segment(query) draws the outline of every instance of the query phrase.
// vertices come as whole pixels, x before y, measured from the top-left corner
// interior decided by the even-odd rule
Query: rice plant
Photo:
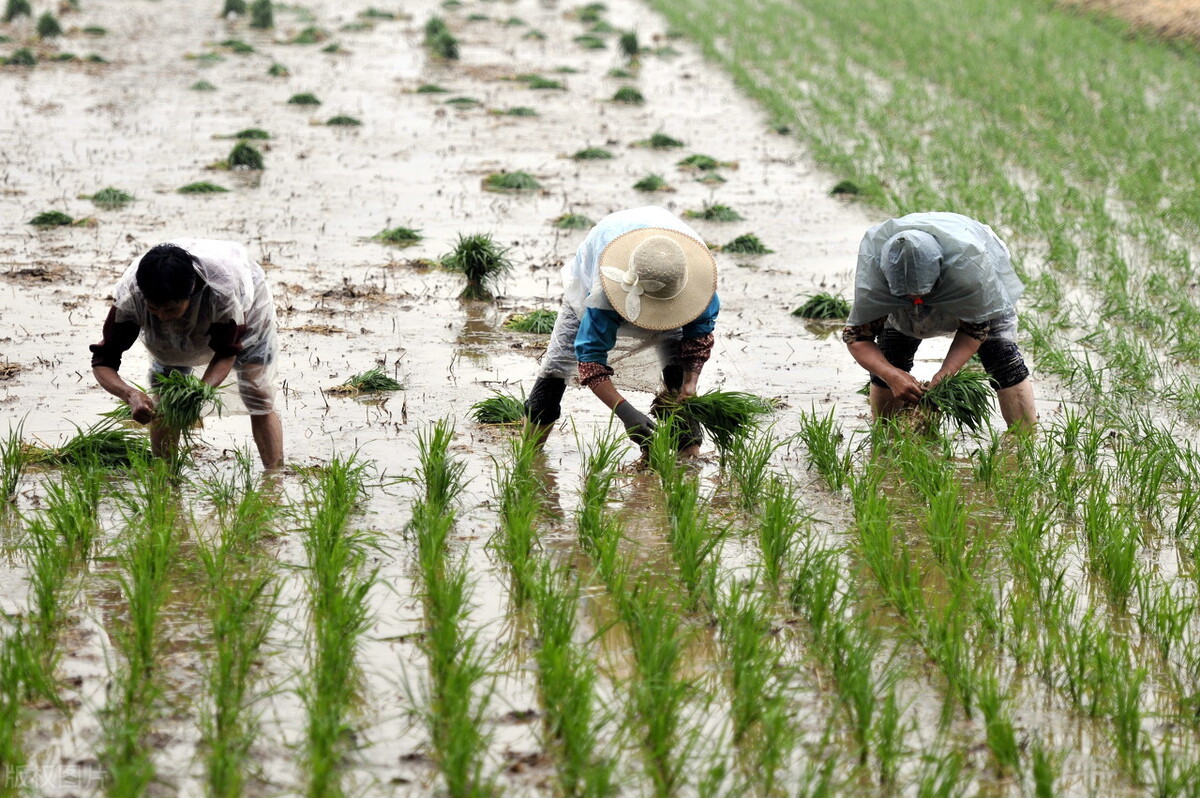
[[[799,539],[811,523],[812,518],[805,509],[792,482],[781,475],[772,475],[766,486],[760,512],[757,516],[756,532],[762,559],[763,574],[768,584],[775,590],[779,588],[792,567],[796,556]]]
[[[244,141],[239,141],[233,148],[227,158],[227,164],[230,169],[238,169],[254,171],[260,171],[264,169],[264,159],[261,151]]]
[[[727,205],[718,203],[712,204],[705,203],[701,210],[688,210],[684,212],[685,218],[693,218],[711,221],[729,222],[740,221],[744,218],[735,210]]]
[[[633,184],[633,189],[642,192],[672,192],[674,190],[661,175],[652,173],[642,178]]]
[[[392,228],[384,229],[371,238],[382,243],[403,247],[415,245],[424,239],[419,230],[401,226]]]
[[[518,79],[525,83],[526,87],[535,90],[565,90],[565,86],[561,81],[544,77],[536,74],[521,75]]]
[[[63,35],[63,31],[61,26],[58,21],[51,12],[47,11],[42,14],[38,19],[36,25],[36,29],[38,36],[42,39],[48,39],[57,37]]]
[[[541,185],[531,174],[519,171],[492,173],[485,177],[483,184],[484,190],[499,191],[532,191],[541,189]]]
[[[120,189],[113,187],[108,187],[97,192],[89,197],[93,203],[99,207],[106,209],[117,209],[135,200],[134,196]]]
[[[253,0],[249,8],[250,18],[250,28],[266,30],[274,27],[273,5],[271,0]]]
[[[631,86],[623,86],[616,91],[611,99],[616,103],[623,104],[640,105],[645,103],[645,97],[639,90]]]
[[[727,243],[721,247],[722,251],[737,254],[767,254],[775,252],[766,247],[758,237],[752,233],[748,233],[737,237]]]
[[[404,389],[403,384],[385,373],[381,368],[377,367],[352,376],[340,385],[327,389],[325,392],[342,395],[355,395],[363,393],[400,391]]]
[[[597,147],[589,147],[577,151],[570,157],[576,161],[587,160],[604,160],[614,158],[613,153],[608,149]]]
[[[15,66],[32,67],[37,65],[38,61],[37,57],[30,48],[18,48],[11,55],[3,60],[3,64],[7,66]]]
[[[76,220],[67,214],[59,211],[46,211],[38,214],[28,222],[31,225],[38,227],[68,226],[74,224]]]
[[[553,329],[559,312],[545,309],[536,309],[527,313],[515,314],[502,324],[505,329],[517,332],[547,335],[551,333]]]
[[[206,181],[202,181],[188,184],[177,189],[177,193],[189,195],[200,194],[226,193],[230,190],[219,185]]]
[[[170,432],[181,434],[186,442],[190,442],[196,426],[204,414],[211,412],[220,412],[223,405],[218,388],[207,383],[193,375],[180,372],[173,372],[156,376],[152,391],[157,398],[156,409],[158,423]]]
[[[685,146],[684,142],[669,135],[660,132],[656,132],[649,137],[636,143],[636,146],[642,146],[657,149],[673,149]]]
[[[604,40],[598,36],[590,34],[584,34],[574,38],[575,43],[579,44],[584,50],[593,50],[606,49],[606,45]]]
[[[584,215],[572,213],[565,213],[556,218],[553,222],[553,226],[559,229],[584,230],[589,229],[595,226],[595,221]]]
[[[343,115],[339,115],[330,118],[326,122],[326,126],[345,127],[358,127],[362,125],[361,120],[351,116]]]
[[[6,503],[14,501],[26,463],[26,458],[23,447],[23,420],[14,426],[10,426],[7,436],[0,444],[0,498]]]
[[[864,192],[858,184],[851,180],[841,180],[830,189],[829,194],[836,197],[848,197],[857,196]]]
[[[497,244],[490,234],[460,235],[453,250],[439,259],[444,269],[463,274],[468,282],[459,297],[466,300],[489,300],[493,298],[493,290],[500,279],[511,271],[513,265],[507,256],[507,249]]]
[[[761,397],[743,392],[714,390],[706,393],[682,399],[670,394],[659,396],[658,401],[664,410],[686,423],[694,420],[706,430],[721,451],[728,451],[736,439],[747,434],[758,425],[763,416],[773,411],[774,407],[771,402]]]
[[[7,23],[12,21],[19,16],[32,16],[32,9],[29,0],[7,0],[3,20]]]
[[[636,31],[626,31],[621,34],[618,41],[619,48],[621,52],[630,63],[636,63],[641,52]]]
[[[231,14],[238,15],[244,15],[247,11],[246,0],[225,0],[223,8],[221,13],[221,17],[225,17]]]
[[[992,394],[988,376],[984,372],[964,369],[945,377],[923,394],[918,406],[933,412],[937,418],[946,418],[953,422],[960,431],[965,428],[977,433],[985,425],[990,417]]]
[[[438,85],[432,84],[422,84],[415,89],[415,92],[421,94],[434,94],[449,93],[450,90]]]
[[[291,39],[291,44],[307,45],[320,43],[328,39],[330,34],[326,31],[318,27],[312,26],[304,28]]]
[[[792,315],[808,319],[829,320],[843,320],[848,317],[851,309],[850,303],[845,298],[822,292],[811,296],[799,307],[792,311]]]
[[[471,417],[478,423],[488,425],[502,425],[523,423],[524,417],[524,402],[511,394],[493,391],[493,395],[472,405],[470,409]]]
[[[511,573],[511,583],[509,594],[516,606],[524,606],[535,591],[535,557],[538,539],[538,521],[543,509],[543,487],[534,469],[534,460],[539,452],[538,440],[531,427],[526,427],[520,436],[509,441],[507,467],[498,464],[494,486],[499,505],[499,529],[489,544],[502,555]]]
[[[202,92],[213,92],[217,90],[217,87],[209,81],[205,80],[198,80],[189,85],[189,89],[193,91]]]
[[[847,484],[851,473],[850,451],[841,446],[844,437],[840,426],[834,418],[833,408],[823,417],[818,417],[815,406],[806,414],[801,414],[799,435],[808,452],[807,460],[810,468],[815,468],[832,490],[839,491]]]
[[[722,451],[722,466],[726,468],[737,488],[737,506],[748,515],[752,515],[760,505],[771,479],[770,462],[776,451],[787,443],[787,439],[776,439],[770,429],[761,429],[756,427],[748,434],[735,436],[728,449]]]
[[[287,101],[287,104],[302,106],[317,106],[321,105],[321,101],[313,93],[307,92],[293,94]]]
[[[721,162],[709,156],[701,154],[693,154],[677,162],[675,165],[682,169],[703,172],[709,172],[721,168],[736,168],[737,164],[732,162]]]
[[[489,112],[500,116],[506,116],[526,118],[539,116],[538,110],[525,106],[516,106],[505,109],[493,109]]]
[[[268,69],[267,74],[272,77],[286,77],[290,76],[290,72],[287,67],[279,63],[273,63]]]
[[[434,15],[426,23],[424,29],[424,44],[434,56],[444,60],[457,60],[459,56],[458,40],[451,32],[442,18]]]
[[[106,469],[126,469],[147,463],[151,458],[150,445],[145,435],[127,428],[117,420],[105,419],[85,429],[76,426],[76,434],[58,448],[39,452],[33,456],[34,460],[52,464],[85,467],[93,466]]]
[[[236,54],[251,54],[255,52],[254,47],[239,39],[228,39],[221,41],[219,46],[230,50]]]
[[[445,101],[445,104],[453,106],[457,108],[463,109],[479,107],[481,105],[480,101],[472,97],[461,96],[451,98]]]

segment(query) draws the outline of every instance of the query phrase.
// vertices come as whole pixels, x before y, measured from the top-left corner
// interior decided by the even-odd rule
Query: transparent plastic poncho
[[[141,329],[141,340],[152,358],[163,366],[193,367],[207,365],[215,354],[209,345],[209,329],[213,323],[231,322],[247,327],[240,343],[242,348],[235,365],[242,402],[251,414],[266,413],[273,409],[278,346],[274,303],[261,266],[251,258],[243,246],[229,241],[198,239],[179,239],[168,242],[192,254],[200,282],[183,318],[164,322],[149,313],[135,277],[140,255],[122,275],[114,291],[117,322],[135,321]]]
[[[605,217],[591,230],[578,248],[574,257],[561,268],[564,291],[563,301],[538,376],[563,378],[569,382],[577,380],[577,363],[574,346],[581,318],[587,308],[613,310],[601,283],[598,265],[601,254],[612,240],[625,233],[641,228],[654,227],[678,231],[704,243],[700,235],[665,208],[657,206],[646,206],[615,212]],[[647,330],[630,323],[622,323],[619,328],[616,345],[609,353],[608,362],[615,372],[614,381],[627,388],[649,392],[657,392],[661,369],[676,360],[682,328],[662,331]]]
[[[913,214],[887,221],[868,230],[860,245],[857,267],[854,304],[847,324],[861,325],[886,317],[890,326],[912,337],[927,338],[956,332],[960,322],[975,323],[997,319],[1015,312],[1016,304],[1024,289],[1012,266],[1009,250],[989,226],[959,214],[943,212]],[[918,305],[906,297],[892,294],[882,257],[884,245],[896,234],[908,230],[920,231],[934,237],[941,250],[941,274]]]

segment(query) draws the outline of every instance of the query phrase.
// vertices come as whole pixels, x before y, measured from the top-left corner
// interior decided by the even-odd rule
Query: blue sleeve
[[[615,346],[618,329],[623,320],[615,311],[586,307],[575,338],[574,348],[577,361],[607,365],[608,352]]]
[[[714,293],[711,301],[703,313],[695,319],[682,327],[682,339],[697,338],[713,333],[720,308],[720,303],[718,295]]]

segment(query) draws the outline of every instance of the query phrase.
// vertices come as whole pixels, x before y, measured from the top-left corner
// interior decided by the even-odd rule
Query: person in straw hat
[[[720,303],[716,291],[716,263],[702,237],[670,212],[655,205],[613,212],[591,229],[572,259],[563,269],[564,297],[539,373],[525,404],[526,422],[538,427],[543,440],[560,415],[566,383],[577,373],[579,384],[590,389],[619,418],[633,442],[645,448],[654,429],[654,420],[627,401],[614,385],[610,353],[656,349],[664,387],[684,397],[695,395],[700,373],[711,352]],[[681,454],[697,453],[700,441],[694,432],[681,442]]]

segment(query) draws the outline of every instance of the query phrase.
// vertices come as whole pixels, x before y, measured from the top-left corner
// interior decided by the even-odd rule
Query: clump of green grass
[[[230,136],[224,137],[242,140],[270,140],[272,137],[268,131],[258,128],[247,128],[236,132]]]
[[[321,101],[313,94],[308,92],[293,94],[286,103],[301,106],[317,106],[321,105]]]
[[[217,90],[216,86],[210,82],[202,79],[194,82],[189,86],[189,90],[201,92],[212,92]]]
[[[250,28],[266,30],[274,27],[273,5],[271,0],[254,0],[250,7]]]
[[[108,60],[97,54],[93,53],[86,56],[84,60],[86,63],[99,64],[109,64]]]
[[[448,99],[445,104],[464,109],[477,107],[481,105],[480,101],[472,97],[461,96]]]
[[[107,35],[107,29],[101,26],[93,25],[89,25],[81,29],[83,33],[90,36],[99,37]]]
[[[766,247],[756,235],[752,233],[748,233],[737,237],[723,246],[722,250],[726,252],[741,254],[768,254],[774,251]]]
[[[543,41],[546,39],[546,35],[542,31],[535,29],[531,29],[525,33],[522,37],[523,40],[538,41]]]
[[[463,274],[467,280],[467,285],[459,296],[463,299],[474,300],[490,300],[493,296],[492,289],[497,281],[512,269],[512,264],[506,255],[507,249],[496,243],[490,234],[460,235],[454,249],[440,259],[443,268]]]
[[[187,439],[206,411],[220,411],[222,405],[218,389],[195,376],[178,371],[156,377],[153,391],[157,396],[157,421],[169,431],[181,433]]]
[[[22,443],[23,425],[23,420],[14,427],[10,426],[7,438],[0,442],[0,502],[10,502],[15,498],[18,486],[27,460],[25,456]]]
[[[850,304],[845,298],[822,292],[811,296],[799,307],[792,311],[792,315],[810,319],[832,320],[848,318],[851,308]]]
[[[862,192],[862,188],[856,183],[850,180],[842,180],[833,186],[828,193],[832,196],[859,196]]]
[[[178,189],[176,193],[185,194],[199,194],[226,193],[230,190],[219,185],[205,181],[201,181],[188,184]]]
[[[524,416],[524,404],[522,400],[510,394],[494,391],[493,395],[472,405],[470,410],[472,418],[478,423],[488,425],[500,425],[522,423]]]
[[[644,104],[645,100],[644,96],[637,88],[630,86],[623,86],[616,91],[611,100],[616,103],[639,105]]]
[[[535,74],[522,76],[521,80],[526,84],[527,88],[535,90],[565,90],[564,84],[560,81],[543,77]]]
[[[434,15],[426,23],[424,30],[424,44],[434,56],[446,60],[457,60],[459,56],[458,40],[451,32],[442,18]]]
[[[952,421],[960,429],[967,428],[974,432],[979,431],[986,423],[990,415],[992,394],[987,373],[964,369],[943,379],[924,393],[918,405]]]
[[[614,156],[612,152],[604,148],[596,147],[589,147],[577,151],[571,156],[573,160],[599,160],[612,159]]]
[[[512,16],[503,21],[504,27],[519,27],[526,26],[528,23],[520,17]]]
[[[9,0],[6,4],[4,16],[4,22],[10,22],[18,16],[32,16],[32,9],[29,0]]]
[[[524,106],[517,106],[505,109],[494,109],[490,112],[496,115],[519,117],[535,117],[540,115],[535,108]]]
[[[76,427],[77,434],[57,449],[37,452],[31,456],[36,460],[56,465],[93,466],[106,469],[125,468],[149,462],[151,458],[149,442],[145,435],[124,426],[118,421],[106,419],[86,429]]]
[[[403,390],[404,385],[388,375],[381,368],[377,367],[365,372],[352,376],[342,384],[329,389],[325,392],[343,395],[351,395],[370,392],[387,392]]]
[[[37,65],[37,57],[30,48],[19,48],[9,57],[3,60],[4,65],[11,66],[26,66],[31,67]]]
[[[67,214],[59,211],[47,211],[38,214],[28,222],[32,226],[43,227],[66,226],[75,224],[75,219]]]
[[[247,12],[247,6],[245,0],[225,0],[224,6],[220,16],[225,17],[230,14],[243,15]]]
[[[415,91],[420,94],[432,94],[449,93],[450,90],[435,84],[421,84]]]
[[[601,20],[593,24],[588,30],[589,33],[601,35],[614,33],[616,29],[612,24],[605,20]]]
[[[331,54],[344,52],[340,43],[334,42],[322,48],[322,52]]]
[[[518,332],[542,334],[548,334],[552,331],[558,315],[556,311],[544,309],[537,309],[526,313],[514,315],[504,322],[503,328]]]
[[[591,34],[584,34],[574,38],[574,41],[584,49],[593,50],[605,49],[606,45],[604,40],[598,36]]]
[[[709,171],[707,172],[703,172],[698,176],[696,178],[696,182],[708,185],[717,185],[725,183],[726,179],[716,172]]]
[[[385,229],[372,237],[372,240],[376,240],[386,244],[404,247],[413,245],[421,241],[423,237],[418,230],[401,226]]]
[[[669,149],[680,148],[685,146],[684,142],[666,134],[660,133],[654,133],[649,138],[635,142],[635,146],[649,147],[655,149]]]
[[[113,187],[108,187],[97,192],[89,197],[94,204],[105,209],[117,209],[135,200],[134,196],[120,189]]]
[[[261,151],[244,141],[239,141],[232,149],[227,160],[230,169],[242,169],[258,171],[264,169],[264,160]]]
[[[636,31],[628,31],[621,34],[619,41],[619,48],[622,53],[630,63],[636,62],[641,52]]]
[[[683,213],[686,218],[695,218],[711,221],[730,222],[743,220],[743,218],[738,212],[727,205],[721,204],[708,204],[706,203],[700,211],[688,210]]]
[[[499,191],[532,191],[541,189],[541,185],[534,177],[523,171],[493,173],[484,178],[483,185],[484,190]]]
[[[689,169],[699,171],[711,171],[722,167],[729,168],[735,168],[736,164],[732,162],[721,162],[709,156],[701,154],[693,154],[677,162],[677,166],[684,169]]]
[[[576,8],[573,13],[577,20],[582,23],[589,24],[593,24],[601,21],[603,13],[607,10],[607,6],[601,2],[593,2]]]
[[[398,18],[395,13],[377,9],[373,7],[370,7],[359,13],[359,17],[366,19],[389,20],[394,20]]]
[[[766,399],[746,392],[726,391],[717,390],[682,399],[670,393],[660,394],[655,403],[663,412],[676,418],[680,424],[698,423],[708,432],[720,450],[725,451],[739,438],[747,434],[757,426],[762,417],[774,409],[773,403]]]
[[[306,45],[313,44],[319,44],[329,38],[329,33],[321,28],[310,26],[301,30],[291,41],[292,44]]]
[[[228,49],[237,54],[251,54],[255,52],[254,48],[246,42],[236,39],[228,39],[220,42],[220,46]]]
[[[634,190],[645,192],[670,192],[674,190],[661,175],[655,174],[651,174],[636,182],[633,186]]]
[[[595,225],[595,221],[582,214],[565,213],[557,217],[553,222],[553,226],[559,229],[589,229]]]
[[[36,30],[39,37],[43,39],[54,38],[62,35],[63,31],[57,19],[48,11],[40,16],[36,24]]]
[[[286,77],[290,76],[290,72],[287,67],[279,63],[273,63],[267,72],[268,75],[274,77]]]
[[[361,121],[355,117],[344,115],[340,115],[329,118],[326,123],[327,126],[355,127],[363,125]]]

